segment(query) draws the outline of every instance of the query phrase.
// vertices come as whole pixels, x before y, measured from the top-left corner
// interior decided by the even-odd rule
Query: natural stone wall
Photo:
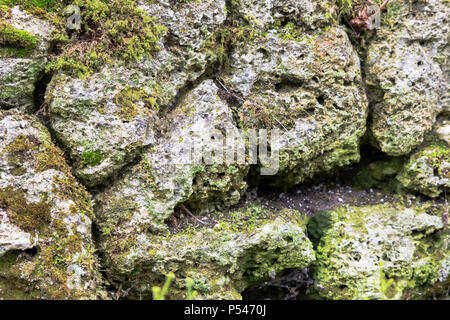
[[[270,29],[264,37],[259,37],[249,44],[242,43],[232,56],[230,74],[224,77],[225,84],[245,97],[245,101],[237,109],[241,128],[279,128],[281,136],[277,145],[280,150],[280,167],[277,176],[268,178],[265,183],[277,186],[291,186],[310,178],[319,172],[329,172],[336,168],[359,161],[359,140],[365,131],[368,104],[362,85],[359,59],[344,31],[336,26],[326,30],[288,40],[284,40],[278,31]]]
[[[447,190],[450,186],[448,66],[449,3],[443,0],[392,0],[382,14],[381,27],[375,30],[354,30],[347,21],[357,7],[342,1],[283,0],[120,0],[33,2],[0,2],[0,299],[106,299],[111,298],[152,299],[152,286],[162,286],[169,271],[176,275],[167,298],[184,299],[189,277],[200,299],[240,299],[245,290],[275,279],[289,269],[309,271],[314,285],[304,290],[308,299],[423,299],[440,295],[449,289],[448,218]],[[309,218],[301,211],[287,209],[292,203],[269,206],[256,201],[258,189],[277,191],[294,187],[301,193],[305,183],[339,181],[366,189],[381,188],[389,195],[389,203],[370,207],[365,200],[343,208],[338,197],[333,208]],[[214,146],[223,146],[232,135],[236,145],[224,145],[227,152],[237,145],[249,147],[249,131],[266,128],[268,134],[281,133],[269,148],[272,155],[279,153],[279,165],[272,176],[260,175],[269,166],[260,160],[256,165],[249,154],[235,162],[215,155]],[[67,30],[63,6],[72,3],[81,7],[81,30]],[[362,0],[352,4],[368,4],[373,2]]]
[[[370,127],[375,143],[383,152],[393,156],[407,155],[422,143],[426,135],[432,128],[438,114],[447,109],[449,104],[448,88],[448,36],[449,30],[448,17],[450,10],[449,4],[444,1],[434,0],[432,1],[415,1],[411,6],[406,2],[397,1],[393,3],[390,9],[384,16],[383,27],[374,34],[369,40],[365,69],[370,97],[373,101],[373,109],[372,120]]]
[[[185,278],[190,277],[193,281],[193,287],[198,293],[198,299],[240,299],[243,289],[270,277],[287,268],[306,268],[315,258],[311,243],[304,234],[305,225],[304,220],[298,212],[288,210],[272,214],[253,207],[231,212],[230,216],[216,221],[215,226],[191,228],[169,235],[143,234],[131,233],[128,228],[112,229],[111,233],[103,231],[102,248],[105,252],[108,278],[112,283],[122,284],[128,288],[132,288],[129,294],[132,298],[140,297],[149,298],[152,285],[162,285],[168,271],[174,271],[177,280],[172,287],[170,297],[181,299],[185,298],[186,288]],[[115,222],[113,218],[100,226],[111,226]],[[126,225],[130,223],[122,219],[119,223]]]

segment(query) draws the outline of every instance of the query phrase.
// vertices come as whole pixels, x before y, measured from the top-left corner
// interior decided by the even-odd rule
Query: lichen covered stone
[[[34,110],[34,101],[33,93],[35,89],[35,83],[42,77],[48,57],[48,53],[51,43],[51,34],[53,30],[53,26],[47,21],[39,19],[24,12],[17,6],[8,10],[10,14],[0,18],[0,109],[18,108],[23,111],[30,111]]]
[[[145,153],[142,160],[97,197],[100,207],[98,214],[101,220],[107,218],[113,212],[124,217],[129,216],[134,222],[129,226],[136,230],[145,231],[149,229],[162,231],[166,229],[164,221],[172,215],[176,206],[185,203],[190,207],[203,212],[211,211],[222,206],[226,207],[237,203],[247,187],[244,178],[248,171],[249,165],[245,163],[231,163],[227,164],[219,158],[205,161],[203,152],[212,139],[215,130],[233,132],[239,137],[239,132],[233,123],[231,111],[218,95],[218,88],[211,79],[202,83],[185,97],[178,107],[167,117],[164,132],[157,140],[154,146]],[[128,202],[124,200],[130,200],[126,211],[121,207]]]
[[[46,128],[35,119],[15,110],[0,111],[0,299],[93,299],[105,297],[99,272],[99,267],[91,234],[91,220],[93,216],[91,197],[70,173],[70,169],[66,164],[62,152],[53,144]]]
[[[317,259],[313,267],[313,277],[316,282],[311,292],[311,298],[330,299],[425,299],[444,292],[448,287],[450,278],[449,231],[444,229],[443,216],[445,208],[440,205],[431,205],[425,204],[412,208],[386,204],[366,207],[344,207],[320,213],[309,222],[308,231],[317,244],[316,252]]]
[[[267,269],[258,271],[256,266],[260,264],[277,272],[290,265],[294,267],[296,263],[313,259],[309,250],[305,259],[303,253],[280,248],[300,245],[303,249],[305,239],[299,226],[277,222],[264,226],[258,231],[245,236],[236,231],[219,231],[224,225],[202,229],[189,236],[177,234],[168,237],[167,219],[172,218],[177,207],[186,206],[196,213],[208,213],[218,208],[223,210],[238,201],[247,187],[243,179],[248,171],[248,165],[222,162],[207,164],[202,161],[202,153],[191,148],[210,141],[213,130],[238,132],[232,121],[232,112],[218,94],[218,87],[210,79],[201,84],[185,97],[167,119],[167,132],[132,170],[106,190],[96,197],[97,204],[96,221],[101,233],[100,246],[108,268],[107,272],[109,281],[127,281],[127,285],[149,295],[152,283],[164,280],[164,274],[171,270],[179,271],[181,277],[204,278],[214,289],[202,293],[206,297],[237,297],[246,280],[243,273],[246,268],[255,268],[255,279],[263,279],[268,273]],[[216,287],[213,283],[220,280],[223,286],[230,284],[228,289]],[[245,268],[238,261],[242,257],[249,264]],[[268,257],[276,252],[279,257],[274,261]],[[256,259],[248,256],[253,249]],[[202,267],[191,269],[196,262]]]
[[[407,191],[421,193],[431,197],[436,197],[442,194],[446,188],[450,188],[450,147],[447,141],[440,139],[441,135],[439,133],[445,130],[445,121],[436,123],[434,131],[425,141],[409,158],[396,178]]]
[[[197,80],[217,58],[213,52],[207,49],[207,41],[225,20],[225,1],[209,1],[177,3],[174,9],[168,1],[141,2],[140,8],[155,19],[157,23],[165,27],[164,35],[158,42],[159,51],[150,57],[126,64],[119,60],[105,66],[101,71],[80,79],[61,73],[53,78],[47,91],[47,96],[50,125],[56,136],[69,151],[70,156],[75,162],[74,174],[90,187],[104,183],[137,157],[146,148],[150,148],[154,142],[155,132],[159,130],[159,116],[164,117],[168,109],[173,108],[188,86]]]
[[[439,0],[430,1],[415,1],[411,6],[406,2],[397,1],[390,4],[387,13],[383,14],[382,26],[373,36],[368,38],[367,56],[365,66],[366,79],[370,98],[373,104],[372,121],[370,125],[370,131],[373,137],[373,143],[388,155],[397,156],[408,154],[422,143],[426,135],[432,128],[438,114],[448,108],[448,17],[450,10],[448,2]]]
[[[278,129],[281,135],[271,148],[279,150],[279,169],[276,176],[271,176],[263,181],[269,185],[289,187],[311,178],[318,173],[331,172],[337,168],[359,161],[359,141],[365,130],[368,105],[361,78],[359,59],[346,34],[340,27],[331,27],[327,29],[285,40],[277,30],[271,30],[249,42],[238,45],[231,58],[230,71],[222,77],[228,89],[238,93],[245,102],[231,104],[236,110],[240,127],[244,129]]]
[[[186,298],[186,280],[189,276],[193,281],[193,289],[198,291],[197,299],[241,299],[241,292],[246,288],[270,278],[287,268],[305,268],[315,260],[311,242],[306,237],[304,231],[305,225],[304,220],[298,212],[287,210],[270,214],[254,206],[234,211],[225,219],[218,219],[214,226],[205,226],[190,228],[170,234],[132,234],[116,228],[109,234],[102,234],[102,248],[106,254],[108,280],[113,283],[121,283],[125,291],[130,287],[129,297],[150,297],[151,287],[155,285],[162,286],[166,275],[171,271],[175,273],[176,278],[171,287],[168,298],[181,299]],[[125,246],[127,251],[122,251]]]

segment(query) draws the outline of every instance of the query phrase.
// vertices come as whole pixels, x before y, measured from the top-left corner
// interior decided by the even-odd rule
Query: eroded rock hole
[[[35,88],[33,94],[33,101],[35,109],[36,110],[33,110],[38,112],[44,108],[45,104],[45,95],[47,88],[47,87],[50,82],[52,78],[52,73],[44,73],[39,76],[37,81],[35,83]]]

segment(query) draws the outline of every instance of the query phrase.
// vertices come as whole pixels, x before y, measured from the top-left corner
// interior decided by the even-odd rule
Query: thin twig
[[[383,4],[379,7],[380,12],[381,11],[386,7],[390,0],[385,0]]]
[[[184,206],[184,204],[181,204],[180,207],[189,215],[196,220],[202,224],[206,225],[207,224],[196,217],[196,216],[192,214],[192,213],[189,209]]]

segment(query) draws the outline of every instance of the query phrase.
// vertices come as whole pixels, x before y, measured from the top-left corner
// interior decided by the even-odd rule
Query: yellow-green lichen
[[[32,202],[28,200],[26,192],[19,190],[12,189],[11,187],[0,189],[0,207],[3,207],[7,209],[8,215],[12,222],[24,230],[29,232],[34,231],[44,224],[48,224],[51,220],[51,216],[50,212],[51,208],[49,201],[45,194],[44,194],[39,202]]]

